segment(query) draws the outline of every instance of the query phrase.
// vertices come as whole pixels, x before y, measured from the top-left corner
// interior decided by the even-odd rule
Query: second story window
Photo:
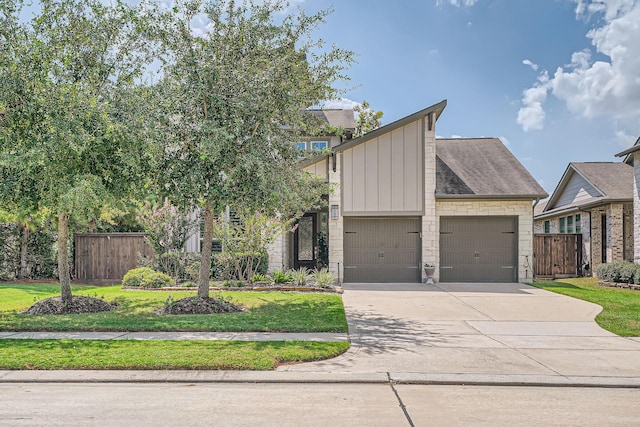
[[[329,148],[329,140],[309,140],[307,141],[302,141],[296,144],[295,144],[297,148],[301,150],[316,151],[320,151],[324,149]]]

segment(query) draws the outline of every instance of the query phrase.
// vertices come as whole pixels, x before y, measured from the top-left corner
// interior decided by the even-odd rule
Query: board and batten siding
[[[303,168],[303,170],[322,179],[326,181],[328,180],[328,158],[324,158],[317,162],[307,166]]]
[[[589,200],[593,198],[601,196],[601,194],[578,173],[574,173],[569,179],[566,186],[555,204],[550,208],[556,208],[572,204]]]
[[[424,211],[423,139],[422,120],[417,120],[342,152],[342,212],[344,216],[373,215],[422,215]]]

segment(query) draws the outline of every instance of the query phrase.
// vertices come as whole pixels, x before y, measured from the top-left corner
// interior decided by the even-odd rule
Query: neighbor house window
[[[305,142],[300,142],[296,144],[296,148],[303,150],[306,150],[307,143]]]
[[[311,150],[320,150],[324,149],[328,147],[328,142],[326,141],[311,141]]]
[[[568,216],[567,219],[567,233],[573,233],[574,231],[574,217],[572,216]]]
[[[562,233],[566,233],[565,218],[566,217],[562,217],[560,218],[559,219],[559,232]]]
[[[575,217],[575,232],[578,233],[582,233],[581,216],[581,214],[576,214]]]
[[[549,220],[545,220],[544,223],[544,233],[550,233],[550,222]]]

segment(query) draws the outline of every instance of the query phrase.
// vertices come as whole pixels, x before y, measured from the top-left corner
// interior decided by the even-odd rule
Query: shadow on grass
[[[572,289],[584,290],[586,289],[572,284],[560,281],[549,281],[543,280],[545,281],[534,281],[533,285],[540,288],[547,289],[555,288]]]

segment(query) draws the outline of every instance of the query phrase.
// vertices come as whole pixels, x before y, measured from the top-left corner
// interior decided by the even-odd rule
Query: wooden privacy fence
[[[581,272],[582,256],[582,234],[535,234],[534,239],[535,276],[539,278],[551,278],[574,277],[579,276]]]
[[[104,284],[120,282],[128,270],[136,267],[139,255],[153,258],[153,249],[145,242],[146,233],[87,233],[87,234],[74,234],[74,254],[75,280],[83,282],[100,283]]]

